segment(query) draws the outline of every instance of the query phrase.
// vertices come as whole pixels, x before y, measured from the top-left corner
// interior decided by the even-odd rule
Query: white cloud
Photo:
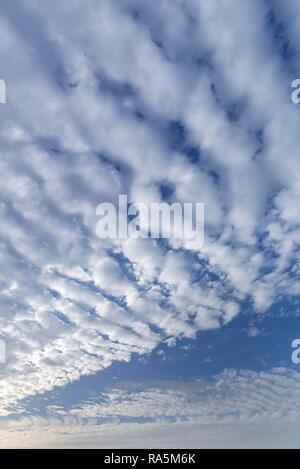
[[[227,448],[234,447],[262,448],[297,447],[298,441],[300,404],[299,397],[299,374],[285,369],[275,369],[267,372],[235,371],[229,370],[209,381],[169,382],[154,382],[150,384],[128,383],[107,390],[91,401],[80,403],[70,408],[55,406],[47,406],[47,417],[33,416],[25,416],[16,421],[9,419],[2,421],[1,446],[16,447],[15,432],[18,431],[18,447],[130,447],[132,441],[135,441],[135,447]]]
[[[132,353],[149,353],[163,340],[173,341],[179,337],[194,337],[199,330],[216,329],[230,322],[239,313],[243,300],[250,299],[257,312],[265,312],[281,294],[299,295],[297,275],[294,264],[299,244],[297,201],[299,197],[299,113],[289,100],[289,76],[266,23],[267,6],[259,1],[236,2],[156,1],[143,5],[135,0],[121,2],[102,0],[59,2],[20,1],[18,11],[6,0],[1,3],[1,63],[8,90],[7,105],[1,106],[0,143],[1,198],[0,213],[0,331],[8,346],[8,364],[1,372],[0,394],[2,415],[10,412],[18,400],[48,390],[102,369],[119,360],[129,361]],[[121,192],[147,201],[161,197],[160,184],[174,184],[174,198],[184,201],[205,202],[207,223],[205,247],[198,255],[148,240],[102,241],[95,236],[96,208],[100,202],[116,201]],[[185,132],[185,145],[170,145],[169,124],[180,120]],[[298,41],[293,16],[295,2],[287,1],[293,41]],[[199,162],[193,163],[187,154],[189,148],[199,146]],[[230,111],[235,103],[240,111],[236,118],[230,120]],[[130,13],[135,9],[139,12],[139,22]]]

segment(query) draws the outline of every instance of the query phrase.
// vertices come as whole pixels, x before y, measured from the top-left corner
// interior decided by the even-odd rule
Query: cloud
[[[221,447],[225,448],[236,447],[260,448],[273,447],[297,447],[298,441],[300,404],[299,397],[299,373],[284,369],[274,369],[267,372],[260,372],[228,370],[210,380],[170,381],[143,383],[122,383],[107,389],[91,400],[64,407],[48,405],[46,417],[35,415],[25,415],[16,421],[9,419],[2,421],[1,446],[15,446],[13,436],[16,430],[21,437],[17,443],[23,447],[32,446],[32,440],[37,447],[129,447],[133,437],[136,447],[177,447],[186,448]],[[31,439],[38,433],[38,438]]]
[[[0,395],[2,416],[12,412],[18,401],[104,369],[116,361],[129,361],[133,353],[144,354],[152,351],[161,342],[183,337],[194,338],[199,331],[221,328],[239,315],[245,301],[249,301],[255,312],[264,313],[282,295],[299,295],[297,258],[299,233],[297,210],[299,173],[298,110],[289,100],[292,59],[282,54],[282,40],[273,28],[282,10],[278,2],[245,1],[203,2],[181,0],[160,2],[74,0],[63,4],[57,1],[20,1],[17,9],[7,0],[2,0],[0,18],[2,67],[7,86],[7,105],[1,106],[0,143],[1,198],[0,213],[0,332],[7,345],[8,363],[1,371]],[[128,194],[130,201],[155,201],[163,199],[162,187],[168,187],[174,201],[203,202],[206,207],[206,237],[204,250],[191,253],[184,244],[165,243],[149,240],[104,241],[96,237],[96,207],[101,202],[116,202],[120,193]],[[286,9],[290,38],[296,48],[297,33],[293,16],[298,7],[290,0]]]
[[[224,423],[253,421],[264,418],[270,421],[297,421],[300,412],[299,389],[300,384],[299,373],[287,369],[280,368],[262,372],[226,370],[209,381],[204,379],[185,382],[168,381],[148,384],[136,383],[121,384],[105,391],[97,399],[60,411],[57,415],[54,408],[54,417],[61,415],[71,416],[82,419],[99,419],[99,423],[104,419],[147,419],[151,421],[169,421],[186,420],[197,421],[202,424],[208,424],[214,422]],[[51,416],[51,407],[48,412]]]

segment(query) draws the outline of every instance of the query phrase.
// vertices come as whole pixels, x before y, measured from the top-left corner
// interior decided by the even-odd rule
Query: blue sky
[[[7,102],[0,105],[0,337],[7,345],[7,363],[0,366],[0,446],[5,447],[121,447],[139,446],[174,447],[299,447],[300,367],[292,362],[292,341],[300,337],[299,238],[300,108],[291,102],[291,82],[299,77],[300,7],[298,0],[213,0],[200,2],[196,0],[70,0],[63,2],[56,0],[2,0],[0,7],[0,79],[6,80]],[[192,251],[183,240],[101,239],[96,235],[96,208],[101,202],[117,203],[120,194],[126,194],[130,203],[177,202],[205,203],[205,242],[202,249]]]

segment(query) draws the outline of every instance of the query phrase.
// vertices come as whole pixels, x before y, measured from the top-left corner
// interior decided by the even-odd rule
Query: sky
[[[292,361],[292,342],[300,337],[300,212],[300,107],[291,101],[291,82],[300,77],[300,3],[296,0],[66,0],[0,0],[0,77],[6,84],[6,103],[0,106],[0,339],[6,346],[6,363],[0,364],[0,447],[107,447],[205,448],[260,447],[300,447],[300,365]],[[127,194],[129,202],[203,203],[205,207],[205,241],[201,249],[190,249],[183,239],[100,239],[96,232],[98,204],[117,203],[120,194]]]

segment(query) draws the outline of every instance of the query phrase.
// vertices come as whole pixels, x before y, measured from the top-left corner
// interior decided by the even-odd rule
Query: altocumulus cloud
[[[60,447],[115,447],[117,439],[118,446],[129,447],[134,440],[135,446],[174,447],[261,447],[292,447],[298,444],[300,407],[299,396],[300,374],[282,367],[265,372],[238,371],[227,370],[210,381],[201,380],[152,382],[151,384],[133,383],[118,385],[103,392],[95,399],[64,407],[52,405],[47,408],[47,416],[22,413],[14,423],[9,419],[2,419],[0,437],[6,446],[14,446],[13,435],[17,429],[19,436],[18,441],[21,446],[33,445],[37,447],[51,446]]]
[[[8,363],[1,370],[0,395],[1,416],[11,414],[20,400],[65,384],[108,367],[116,361],[129,361],[133,353],[142,354],[150,352],[160,343],[178,338],[194,338],[198,331],[218,329],[229,323],[239,314],[245,301],[251,302],[254,313],[264,313],[281,296],[299,296],[299,182],[300,120],[299,109],[290,102],[290,83],[297,75],[300,5],[294,0],[283,2],[250,0],[240,2],[235,0],[200,2],[195,0],[151,1],[123,0],[17,1],[2,0],[0,8],[1,70],[8,85],[7,105],[1,106],[0,141],[1,200],[0,237],[0,331],[7,344]],[[131,201],[160,202],[166,197],[182,202],[204,202],[206,209],[206,238],[204,248],[199,252],[190,251],[180,242],[161,243],[151,240],[101,240],[96,237],[96,207],[101,202],[116,202],[120,193],[127,194]],[[80,411],[73,409],[73,415],[106,413],[107,407],[86,406]],[[247,376],[239,379],[239,386],[246,387]]]

